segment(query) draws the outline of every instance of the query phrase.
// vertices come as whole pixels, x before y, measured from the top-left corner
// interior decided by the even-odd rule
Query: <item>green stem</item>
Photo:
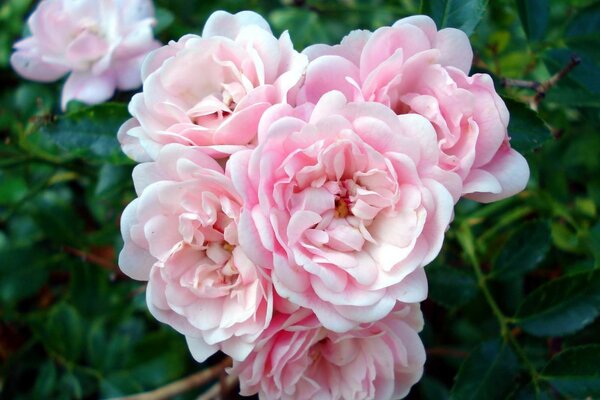
[[[540,393],[539,384],[540,374],[527,356],[524,350],[518,342],[511,331],[509,324],[515,319],[505,316],[495,300],[487,284],[487,277],[483,272],[476,254],[473,235],[468,223],[462,223],[458,233],[458,239],[472,266],[476,276],[478,285],[497,320],[500,328],[501,335],[504,341],[510,343],[530,374],[535,389],[536,395]]]

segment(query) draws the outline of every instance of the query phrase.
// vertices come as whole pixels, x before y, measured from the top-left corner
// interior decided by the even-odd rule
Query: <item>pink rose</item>
[[[507,108],[494,89],[492,79],[486,74],[467,75],[471,66],[472,52],[467,36],[457,29],[448,28],[438,31],[433,20],[425,16],[415,16],[400,20],[391,27],[381,28],[372,33],[365,31],[353,31],[337,46],[315,45],[304,50],[311,60],[307,70],[305,83],[298,93],[298,102],[316,102],[325,93],[331,90],[341,90],[350,101],[375,101],[386,105],[398,114],[417,113],[430,120],[436,131],[440,152],[440,166],[446,170],[456,172],[463,180],[463,195],[478,201],[489,202],[510,196],[524,189],[529,177],[529,168],[524,158],[510,147],[507,131],[509,116]]]
[[[417,333],[423,326],[422,315],[418,305],[400,305],[381,321],[365,325],[346,333],[336,333],[322,328],[315,317],[303,310],[291,315],[277,314],[271,325],[264,333],[256,350],[244,362],[235,362],[231,372],[239,375],[242,395],[252,395],[258,393],[261,399],[379,399],[383,400],[403,398],[421,377],[426,356],[422,343]]]
[[[130,90],[137,88],[141,83],[140,70],[142,61],[146,54],[161,45],[153,39],[154,10],[151,0],[43,0],[27,21],[32,35],[14,44],[16,50],[11,59],[11,64],[18,73],[27,79],[44,82],[55,81],[70,72],[62,92],[62,106],[64,110],[68,102],[74,99],[90,104],[100,103],[112,97],[115,89]]]
[[[294,109],[286,105],[275,106],[264,114],[257,148],[236,153],[230,158],[227,168],[234,184],[245,201],[239,227],[241,245],[257,264],[272,268],[271,275],[277,293],[291,302],[313,310],[325,328],[339,332],[351,329],[360,323],[376,321],[389,313],[397,301],[418,302],[426,297],[426,279],[421,267],[433,260],[440,250],[445,231],[453,215],[453,207],[461,191],[460,177],[438,167],[439,156],[434,129],[426,119],[414,114],[396,116],[389,108],[377,103],[348,103],[340,92],[330,92],[320,99],[311,114],[304,108]],[[308,122],[298,117],[310,114]]]
[[[162,149],[155,162],[140,164],[134,169],[134,180],[138,197],[124,211],[121,223],[124,246],[119,258],[119,264],[123,272],[135,279],[148,280],[147,301],[151,313],[159,320],[168,324],[185,335],[195,360],[202,361],[220,349],[237,360],[243,360],[252,349],[256,339],[270,322],[273,305],[271,285],[254,263],[250,261],[239,245],[237,225],[241,206],[241,200],[218,163],[198,149],[171,143]]]
[[[118,134],[125,153],[137,161],[147,161],[155,158],[160,148],[169,142],[202,147],[211,156],[221,158],[254,144],[258,125],[262,113],[273,104],[287,101],[287,92],[297,84],[304,72],[307,61],[306,56],[296,53],[287,32],[278,39],[274,37],[266,21],[256,13],[247,11],[232,15],[223,11],[218,11],[210,16],[204,28],[202,37],[194,35],[187,35],[152,53],[145,61],[142,72],[144,83],[143,92],[134,96],[128,109],[134,118],[123,125]]]

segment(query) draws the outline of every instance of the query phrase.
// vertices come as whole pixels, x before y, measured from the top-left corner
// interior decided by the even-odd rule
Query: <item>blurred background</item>
[[[424,377],[409,395],[410,399],[550,399],[600,396],[600,323],[596,318],[600,312],[600,221],[600,2],[587,0],[493,0],[396,0],[218,1],[156,0],[158,22],[155,33],[164,43],[188,33],[199,33],[212,10],[256,10],[268,19],[276,34],[288,29],[298,51],[313,43],[336,43],[352,29],[374,29],[411,14],[428,13],[441,26],[455,26],[469,33],[476,57],[472,71],[491,73],[511,112],[510,143],[527,157],[533,174],[527,190],[515,197],[488,206],[461,199],[440,257],[427,268],[430,287],[429,299],[422,304],[427,325],[421,335],[429,352]],[[27,33],[24,22],[38,2],[30,0],[3,0],[0,4],[0,254],[0,399],[84,399],[109,398],[150,391],[221,363],[219,354],[201,365],[193,362],[182,336],[155,321],[146,311],[144,285],[121,275],[115,261],[122,244],[119,231],[120,212],[135,197],[131,180],[132,162],[121,154],[115,134],[127,117],[126,103],[133,93],[118,93],[111,103],[92,107],[72,103],[65,115],[59,111],[60,83],[45,85],[21,80],[8,66],[13,43]],[[189,379],[175,399],[196,399],[216,382],[193,383]]]

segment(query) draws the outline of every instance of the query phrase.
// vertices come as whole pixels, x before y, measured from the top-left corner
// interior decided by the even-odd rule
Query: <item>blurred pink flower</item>
[[[362,326],[347,333],[336,333],[322,328],[315,317],[306,310],[300,310],[290,315],[276,314],[272,323],[259,340],[256,350],[244,361],[235,363],[230,373],[239,375],[242,395],[252,395],[258,393],[261,399],[322,400],[331,399],[397,399],[405,397],[411,388],[421,377],[426,356],[422,343],[417,333],[424,325],[418,304],[406,305],[398,304],[392,313],[380,321]]]
[[[134,96],[129,106],[130,112],[134,118],[124,124],[118,134],[125,153],[137,161],[147,161],[155,158],[160,148],[169,142],[202,147],[211,156],[221,158],[254,144],[259,121],[263,112],[272,104],[286,102],[288,91],[297,84],[304,72],[307,61],[306,56],[296,53],[286,31],[279,39],[274,37],[266,21],[256,13],[245,11],[232,15],[223,11],[217,11],[208,18],[202,36],[188,35],[152,53],[146,60],[143,67],[144,92]]]
[[[239,245],[237,225],[242,202],[218,163],[198,149],[171,143],[162,149],[155,162],[140,164],[134,169],[134,182],[139,196],[124,211],[121,223],[124,246],[119,258],[119,264],[123,272],[135,279],[148,280],[147,301],[151,313],[159,320],[168,324],[185,335],[194,359],[202,361],[220,349],[237,360],[243,360],[252,349],[256,338],[270,323],[273,305],[271,285],[254,263],[250,261]]]
[[[438,145],[441,151],[439,165],[446,170],[456,172],[463,180],[463,195],[482,202],[495,201],[518,193],[526,186],[529,176],[529,168],[524,158],[510,147],[507,131],[509,113],[504,103],[495,91],[491,77],[485,74],[467,75],[471,66],[473,54],[468,38],[461,30],[448,28],[438,31],[433,20],[425,16],[415,16],[399,20],[391,27],[383,27],[372,33],[367,31],[353,31],[337,46],[314,45],[304,51],[311,61],[308,67],[305,83],[298,93],[298,103],[308,102],[316,103],[323,94],[331,90],[338,90],[344,93],[349,101],[375,101],[386,105],[398,114],[417,113],[431,121],[437,133]]]
[[[116,88],[123,90],[133,90],[141,85],[141,66],[144,56],[161,45],[153,37],[152,27],[155,22],[152,0],[42,0],[27,22],[32,35],[14,44],[16,50],[11,59],[11,64],[18,73],[27,79],[44,82],[54,81],[69,73],[62,95],[62,108],[65,109],[68,102],[74,99],[90,104],[95,104],[108,100],[113,94]]]
[[[351,329],[363,322],[373,322],[387,315],[397,301],[418,302],[426,299],[427,285],[422,268],[438,254],[456,202],[461,192],[461,182],[459,176],[438,167],[439,153],[434,129],[426,119],[414,114],[396,116],[389,108],[377,103],[347,103],[341,92],[330,92],[322,97],[310,113],[310,107],[293,108],[287,105],[276,105],[266,112],[261,122],[258,148],[235,153],[228,162],[227,171],[245,203],[238,228],[240,243],[250,258],[260,265],[272,269],[271,276],[278,294],[291,302],[314,311],[322,324],[330,330],[341,332]]]

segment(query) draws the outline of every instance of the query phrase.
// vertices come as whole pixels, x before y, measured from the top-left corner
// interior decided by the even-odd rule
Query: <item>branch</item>
[[[83,261],[92,263],[97,265],[114,273],[122,274],[118,266],[106,259],[97,255],[80,250],[69,246],[63,246],[64,251],[68,253],[78,257]]]
[[[577,56],[573,55],[567,65],[547,80],[543,82],[506,78],[501,78],[501,83],[503,87],[510,87],[531,89],[535,90],[536,94],[529,101],[532,109],[537,110],[539,104],[543,99],[548,91],[553,87],[563,78],[574,69],[577,65],[581,63],[581,59]]]
[[[190,390],[201,386],[212,380],[216,379],[222,374],[223,370],[231,365],[231,358],[226,358],[218,364],[182,379],[171,383],[155,390],[124,397],[116,398],[112,400],[162,400],[170,398],[186,392]]]
[[[537,107],[537,106],[545,96],[548,90],[557,84],[561,79],[574,69],[577,65],[581,63],[581,59],[577,56],[573,55],[570,60],[564,68],[559,71],[549,79],[542,83],[540,87],[535,91],[537,92],[533,100],[533,104]]]
[[[219,400],[226,399],[227,394],[232,390],[237,383],[237,377],[229,375],[226,375],[221,381],[216,383],[212,386],[203,394],[196,398],[196,400]]]

